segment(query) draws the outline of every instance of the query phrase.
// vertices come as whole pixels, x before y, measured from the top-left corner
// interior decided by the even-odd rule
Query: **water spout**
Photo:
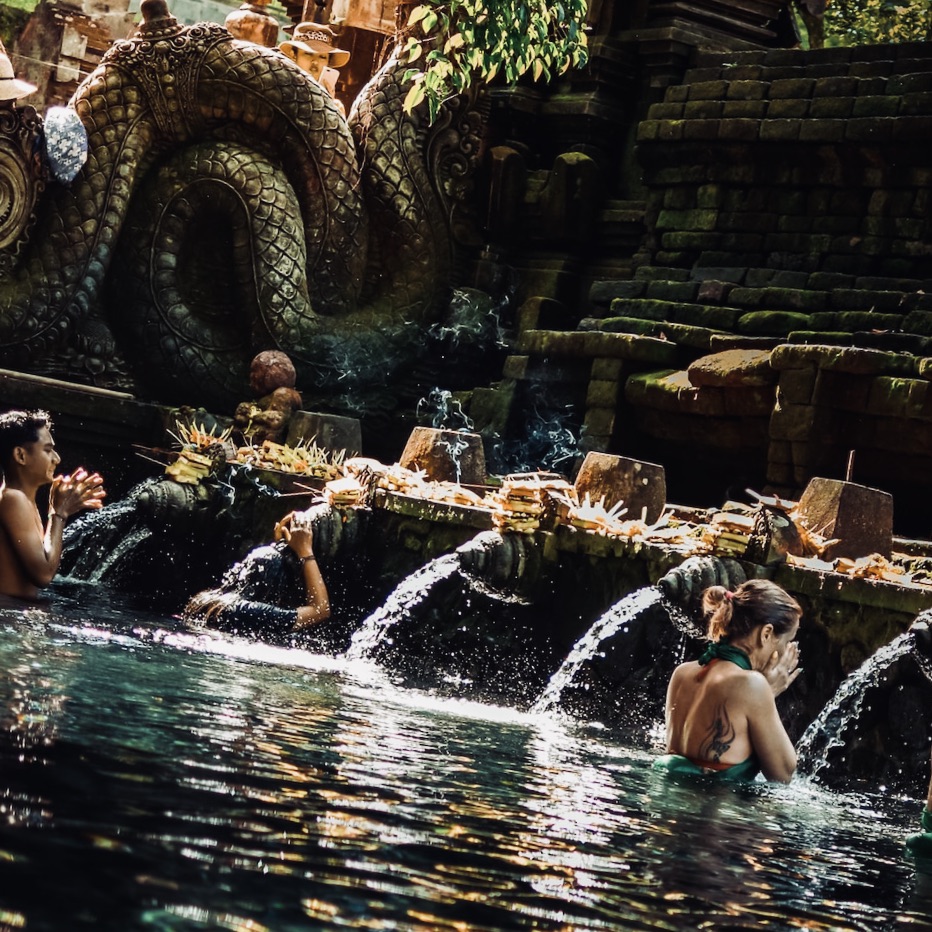
[[[374,660],[418,682],[441,687],[450,683],[487,699],[525,702],[538,693],[558,662],[553,643],[539,631],[539,606],[520,595],[527,579],[537,576],[533,545],[517,535],[482,532],[452,553],[439,556],[404,579],[380,608],[370,614],[353,635],[345,656],[349,661]]]
[[[932,705],[932,638],[926,617],[921,615],[910,629],[879,650],[842,682],[835,695],[804,733],[797,745],[798,771],[834,788],[847,789],[857,778],[910,791],[924,785],[927,777],[930,730],[928,710]]]
[[[600,617],[579,640],[531,708],[533,712],[544,713],[560,710],[584,719],[597,719],[628,732],[633,739],[645,744],[653,726],[662,718],[664,697],[669,676],[691,642],[698,644],[698,629],[681,609],[669,601],[658,586],[649,586],[628,594]]]

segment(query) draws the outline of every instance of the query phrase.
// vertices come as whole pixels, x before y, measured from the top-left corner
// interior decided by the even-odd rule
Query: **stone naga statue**
[[[88,161],[69,187],[50,184],[12,245],[0,244],[0,366],[139,390],[157,400],[228,407],[246,395],[249,362],[260,349],[281,349],[295,361],[300,387],[317,391],[383,383],[423,347],[424,332],[443,310],[458,240],[454,233],[476,164],[482,116],[472,103],[461,98],[434,126],[402,112],[404,68],[394,55],[360,95],[347,122],[327,92],[278,51],[235,39],[220,25],[180,26],[162,0],[143,0],[143,24],[132,37],[114,44],[71,101],[88,134]]]

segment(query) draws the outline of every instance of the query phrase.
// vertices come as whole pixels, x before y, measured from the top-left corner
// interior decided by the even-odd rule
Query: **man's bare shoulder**
[[[26,510],[31,511],[35,506],[24,492],[15,488],[4,487],[0,493],[0,513],[16,513]]]

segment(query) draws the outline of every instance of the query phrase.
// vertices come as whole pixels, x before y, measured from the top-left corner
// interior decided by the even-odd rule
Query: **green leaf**
[[[425,89],[423,81],[413,84],[407,93],[403,105],[403,109],[405,113],[409,114],[425,99]]]

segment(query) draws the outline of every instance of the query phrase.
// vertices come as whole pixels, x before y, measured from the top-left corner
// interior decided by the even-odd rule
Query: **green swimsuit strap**
[[[709,642],[702,654],[698,659],[699,666],[704,666],[716,659],[731,661],[744,670],[751,671],[752,667],[750,659],[746,652],[724,642]]]

